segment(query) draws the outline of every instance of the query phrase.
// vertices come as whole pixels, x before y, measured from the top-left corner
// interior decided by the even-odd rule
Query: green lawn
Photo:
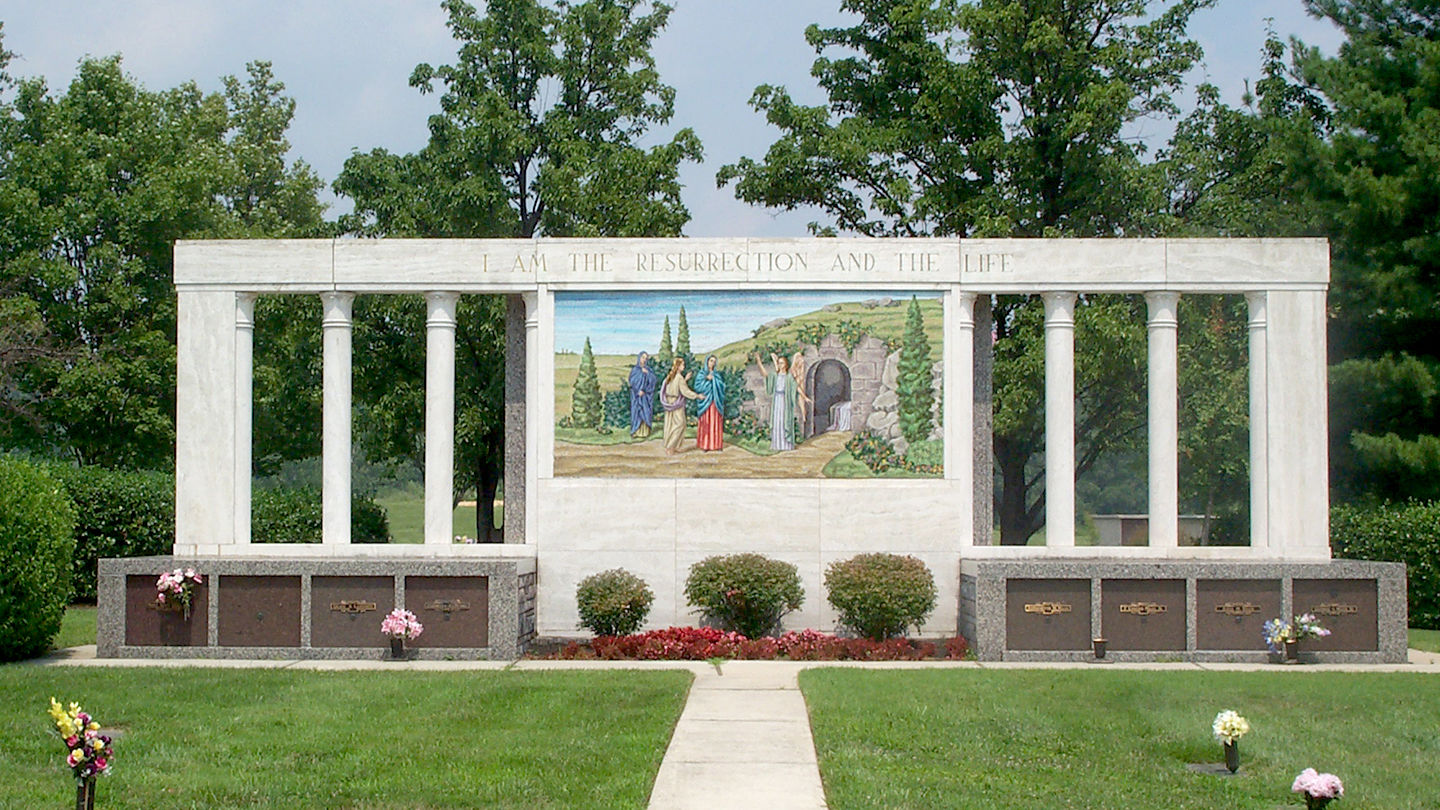
[[[376,498],[376,502],[386,509],[392,541],[396,543],[423,543],[424,533],[424,502],[423,495],[400,493]],[[476,506],[460,506],[455,509],[452,517],[453,535],[464,535],[472,537],[476,536]],[[501,518],[499,505],[497,507],[497,519]]]
[[[1411,648],[1440,654],[1440,631],[1410,628],[1408,632],[1408,645]]]
[[[803,672],[800,681],[809,709],[829,805],[833,810],[955,808],[1086,808],[1090,810],[1265,810],[1302,803],[1288,791],[1295,775],[1307,766],[1335,773],[1345,782],[1345,810],[1432,810],[1440,793],[1440,688],[1430,675],[1296,672],[1150,672],[1115,670],[876,671],[826,669]],[[1254,728],[1241,742],[1241,775],[1229,778],[1191,773],[1185,763],[1220,761],[1222,751],[1210,733],[1216,712],[1237,709]]]
[[[97,632],[96,619],[97,607],[88,605],[72,605],[67,608],[62,620],[61,629],[52,643],[53,649],[62,649],[75,646],[95,644]]]
[[[111,669],[10,665],[0,672],[0,808],[66,807],[74,795],[74,783],[63,763],[64,748],[46,714],[49,697],[78,702],[107,727],[118,728],[113,775],[100,781],[98,806],[108,808],[426,808],[643,808],[692,678],[686,672],[313,672],[277,670]]]

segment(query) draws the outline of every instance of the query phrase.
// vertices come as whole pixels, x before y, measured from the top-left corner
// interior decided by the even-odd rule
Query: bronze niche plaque
[[[300,643],[301,578],[297,576],[240,576],[224,575],[220,577],[218,642],[220,646],[249,647],[298,647]]]
[[[204,576],[206,583],[198,586],[193,594],[190,619],[186,620],[179,605],[161,608],[156,602],[156,575],[127,575],[125,585],[125,644],[139,646],[206,646],[208,642],[208,576]]]
[[[381,620],[394,608],[394,576],[316,576],[311,577],[311,647],[388,647],[388,639],[380,631]]]
[[[1090,579],[1007,579],[1006,649],[1019,651],[1087,650],[1091,648]]]
[[[1332,631],[1329,637],[1301,641],[1301,651],[1374,651],[1378,649],[1378,613],[1377,584],[1375,580],[1346,579],[1297,579],[1293,580],[1293,609],[1296,614],[1313,612],[1323,627]]]
[[[1205,580],[1197,580],[1197,614],[1196,618],[1197,650],[1262,651],[1266,649],[1262,636],[1264,622],[1281,614],[1281,582],[1277,580]]]
[[[1186,647],[1186,592],[1184,580],[1106,579],[1101,584],[1102,631],[1113,651],[1184,651]]]
[[[406,576],[405,581],[405,606],[413,612],[424,626],[424,631],[419,638],[407,643],[417,647],[443,648],[447,647],[480,648],[488,646],[488,577],[448,577]]]

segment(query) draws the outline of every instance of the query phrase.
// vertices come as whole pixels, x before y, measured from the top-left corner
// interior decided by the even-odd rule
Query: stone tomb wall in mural
[[[941,415],[943,323],[940,294],[934,291],[771,291],[726,291],[560,292],[555,297],[555,476],[645,478],[827,478],[940,477],[944,469]]]

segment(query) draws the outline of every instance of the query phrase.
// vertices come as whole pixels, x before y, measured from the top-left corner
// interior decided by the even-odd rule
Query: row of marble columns
[[[1148,514],[1149,546],[1156,548],[1176,548],[1179,540],[1178,485],[1178,292],[1146,292],[1148,347]],[[1044,306],[1046,547],[1073,548],[1075,544],[1075,470],[1074,313],[1078,296],[1076,292],[1054,291],[1041,293]],[[1249,315],[1249,372],[1251,547],[1260,548],[1267,546],[1266,469],[1266,338],[1265,291],[1246,293]],[[958,338],[954,347],[963,359],[973,357],[975,293],[957,293]],[[968,403],[973,399],[973,366],[964,361],[952,392],[959,402]],[[973,453],[973,433],[966,425],[946,436],[959,443],[956,457],[967,461]],[[973,491],[973,468],[963,460],[958,466],[961,491]]]
[[[1148,462],[1149,546],[1174,549],[1178,542],[1178,292],[1146,292],[1148,315]],[[1077,292],[1054,291],[1041,293],[1045,311],[1045,434],[1046,546],[1069,549],[1075,545],[1074,372],[1074,315]],[[353,292],[322,292],[323,342],[322,536],[325,544],[350,543],[351,480],[351,388]],[[427,544],[452,543],[456,320],[457,292],[426,292],[427,311],[424,539]],[[1249,319],[1251,523],[1251,547],[1264,547],[1267,535],[1265,447],[1266,293],[1248,292]],[[236,328],[236,500],[236,538],[249,543],[251,485],[254,294],[237,295]],[[973,399],[974,293],[954,294],[956,335],[952,348],[963,360],[952,390],[957,402],[968,403]],[[974,491],[973,431],[965,424],[946,437],[956,442],[957,478],[962,492]],[[538,375],[535,339],[534,296],[526,295],[526,372]]]

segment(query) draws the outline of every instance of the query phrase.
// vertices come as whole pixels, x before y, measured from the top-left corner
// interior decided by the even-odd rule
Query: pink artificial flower
[[[163,605],[166,601],[166,595],[163,591],[157,594],[157,602]]]
[[[102,771],[108,767],[108,760],[104,758],[98,758],[95,762],[96,768]]]
[[[1292,792],[1302,793],[1313,798],[1337,799],[1343,797],[1343,784],[1339,778],[1333,774],[1327,773],[1318,773],[1312,768],[1307,768],[1296,777],[1292,787]]]

